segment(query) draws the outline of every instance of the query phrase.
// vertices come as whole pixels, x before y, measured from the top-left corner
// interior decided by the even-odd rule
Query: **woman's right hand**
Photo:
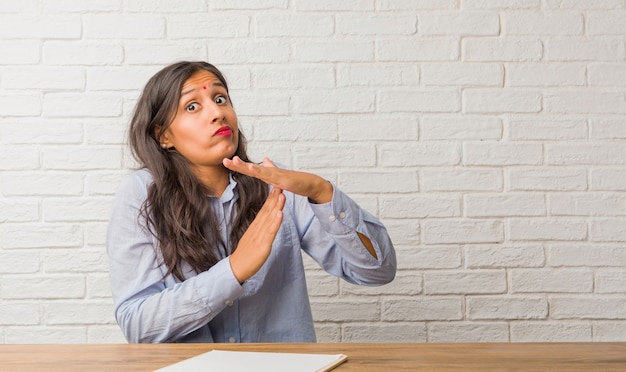
[[[230,256],[230,263],[233,273],[239,282],[242,283],[251,277],[260,269],[267,259],[271,251],[272,245],[281,224],[283,216],[282,210],[285,204],[285,197],[280,189],[274,187],[269,194],[264,204],[257,215],[241,238],[236,249]]]

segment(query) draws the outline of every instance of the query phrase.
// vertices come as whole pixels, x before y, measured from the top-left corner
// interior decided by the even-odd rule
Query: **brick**
[[[461,9],[504,9],[508,10],[523,9],[541,9],[541,0],[475,0],[467,2],[462,2]]]
[[[6,117],[13,116],[39,116],[42,111],[42,100],[40,94],[8,94],[0,94],[0,116]]]
[[[416,171],[384,171],[370,170],[365,172],[360,171],[340,172],[339,176],[340,182],[339,187],[347,193],[368,193],[372,192],[389,193],[401,193],[418,191],[418,177]]]
[[[463,271],[448,272],[446,271],[428,271],[424,273],[424,293],[429,295],[436,294],[495,294],[507,292],[507,285],[506,272],[503,270],[467,270]]]
[[[509,37],[503,38],[475,38],[469,37],[462,40],[462,61],[485,62],[493,62],[497,61],[508,62],[526,62],[539,61],[543,55],[543,49],[542,45],[539,41],[520,38],[513,38]]]
[[[80,298],[84,297],[85,291],[85,283],[83,275],[37,275],[25,277],[26,276],[7,276],[3,277],[2,299],[57,299]]]
[[[118,169],[121,163],[121,153],[118,148],[99,146],[73,146],[62,148],[43,148],[43,168],[51,170],[89,170],[112,169]]]
[[[575,322],[571,323],[535,321],[525,321],[523,322],[512,322],[510,327],[511,331],[511,342],[592,342],[592,333],[591,324],[584,322]]]
[[[582,191],[587,189],[587,170],[580,168],[554,167],[541,167],[539,168],[513,168],[508,171],[508,183],[510,190],[515,191]]]
[[[88,3],[81,0],[60,0],[53,4],[46,2],[42,3],[45,14],[62,13],[76,13],[97,12],[118,11],[122,10],[122,0],[93,0]],[[127,5],[132,6],[132,3]],[[137,2],[136,0],[133,4]]]
[[[570,244],[561,244],[549,245],[546,250],[549,265],[553,267],[601,267],[622,266],[626,265],[626,252],[618,245],[605,244],[583,243]]]
[[[115,325],[109,326],[104,325],[102,326],[89,326],[87,330],[87,344],[123,344],[127,342],[119,326]]]
[[[419,223],[414,220],[401,218],[396,220],[390,219],[384,219],[383,223],[387,229],[390,236],[395,245],[414,245],[419,243]],[[362,206],[364,205],[358,203]]]
[[[542,110],[542,96],[541,92],[512,89],[468,89],[463,91],[463,111],[469,113],[536,113]]]
[[[458,246],[446,245],[435,245],[424,247],[420,246],[409,249],[403,249],[397,248],[397,258],[399,269],[418,269],[422,270],[441,269],[451,269],[461,267],[462,257],[461,252]]]
[[[115,324],[115,322],[112,302],[108,300],[104,301],[58,301],[46,303],[46,324],[53,325],[83,325],[81,324],[92,325]]]
[[[423,13],[418,16],[418,26],[419,34],[424,35],[443,35],[466,36],[496,36],[500,31],[500,20],[497,12],[460,11],[448,13]]]
[[[557,86],[561,87],[570,86],[585,86],[587,73],[585,65],[580,63],[554,63],[510,63],[506,65],[507,76],[506,77],[506,85],[513,87],[546,87]]]
[[[318,342],[323,342],[336,343],[341,342],[342,337],[341,332],[340,323],[321,323],[317,322],[319,323],[314,323],[317,341]]]
[[[377,60],[393,62],[442,61],[456,61],[459,57],[459,44],[458,40],[447,38],[423,38],[423,39],[396,37],[397,38],[381,40],[376,43],[376,54]]]
[[[516,267],[542,267],[546,261],[543,247],[539,244],[513,244],[507,243],[503,245],[469,245],[465,247],[465,266],[470,269],[485,268]]]
[[[303,87],[310,88],[334,88],[335,84],[334,72],[331,66],[304,65],[306,66],[258,66],[253,69],[254,86],[260,88],[281,88],[294,89]]]
[[[293,45],[293,53],[294,57],[297,62],[372,62],[374,59],[374,43],[371,41],[346,41],[342,40],[332,41],[315,41],[296,41]]]
[[[368,113],[374,111],[376,103],[375,93],[373,92],[360,89],[348,88],[343,89],[319,90],[311,89],[292,97],[292,105],[294,114],[324,114],[347,113]]]
[[[201,14],[193,15],[188,14],[168,16],[166,19],[167,25],[167,35],[168,39],[194,39],[204,35],[211,37],[215,37],[219,35],[219,37],[236,38],[243,38],[250,35],[250,18],[249,16],[224,13],[210,14],[203,12]]]
[[[432,10],[446,8],[450,9],[458,7],[457,0],[378,0],[376,3],[376,10]]]
[[[146,40],[146,41],[124,42],[124,62],[130,65],[157,65],[161,68],[165,65],[184,60],[207,60],[207,43],[195,42],[186,43],[161,41],[155,42]],[[211,62],[216,63],[221,61],[211,56]]]
[[[437,112],[448,113],[459,112],[461,108],[461,99],[457,90],[450,90],[424,89],[419,91],[415,90],[406,91],[396,90],[383,90],[378,95],[377,110],[384,113],[411,112],[417,113],[426,112],[432,113]]]
[[[387,321],[410,321],[445,320],[460,320],[463,316],[463,301],[461,297],[457,296],[422,296],[417,301],[415,297],[412,299],[384,300],[382,306],[382,320]]]
[[[25,0],[19,3],[7,2],[3,2],[0,6],[0,13],[18,13],[22,14],[27,13],[32,13],[36,14],[41,12],[41,5],[39,0]]]
[[[573,37],[569,38],[549,38],[544,42],[545,54],[545,60],[550,61],[621,61],[624,57],[623,51],[620,47],[620,41],[617,39],[607,39],[603,38],[589,39],[584,39]]]
[[[28,344],[33,343],[42,344],[83,344],[87,341],[86,334],[86,328],[73,326],[66,327],[47,326],[23,327],[7,327],[5,334],[5,342],[12,344]]]
[[[418,322],[419,323],[412,322],[410,323],[403,323],[359,324],[352,325],[350,324],[342,326],[342,342],[425,342],[427,338],[426,328],[424,323]]]
[[[380,306],[378,301],[367,300],[365,301],[361,300],[347,301],[346,300],[329,302],[326,300],[318,300],[312,297],[311,302],[313,317],[316,322],[323,321],[351,321],[374,321],[380,319]]]
[[[43,258],[43,268],[46,273],[83,273],[104,272],[108,272],[108,262],[106,253],[102,249],[94,250],[88,250],[84,249],[79,251],[73,250],[55,250],[51,252],[44,253]]]
[[[44,90],[83,90],[85,86],[85,73],[82,69],[70,68],[45,67],[43,68],[28,68],[20,67],[3,69],[2,89],[21,89]]]
[[[455,195],[449,196],[445,194],[439,195],[435,194],[425,196],[420,195],[416,196],[392,195],[382,197],[381,202],[381,215],[386,218],[427,218],[450,217],[461,217],[461,204],[460,197]]]
[[[85,119],[85,127],[84,131],[85,137],[85,142],[89,145],[122,145],[126,143],[128,132],[128,123],[130,120],[106,119],[94,118],[92,119]]]
[[[608,270],[604,269],[596,274],[595,283],[595,293],[619,293],[626,294],[626,270],[622,269],[614,270]]]
[[[338,129],[338,140],[348,142],[357,141],[368,141],[375,137],[379,141],[395,141],[418,140],[418,124],[416,119],[410,115],[379,115],[373,116],[369,115],[359,116],[343,116],[339,118]],[[329,122],[325,118],[324,122]]]
[[[590,122],[591,131],[590,136],[593,139],[613,140],[616,139],[626,139],[626,126],[622,125],[624,124],[623,120],[619,119],[591,119]]]
[[[343,64],[336,67],[336,83],[338,87],[367,86],[379,87],[384,86],[419,86],[419,66],[412,64],[407,65],[403,64],[394,64],[390,62],[385,64],[375,63]]]
[[[626,219],[622,218],[616,218],[612,219],[603,219],[591,220],[590,225],[590,237],[591,241],[600,242],[622,242],[626,240],[626,231],[623,227],[626,222]]]
[[[547,165],[592,165],[596,166],[607,165],[621,165],[626,164],[626,146],[617,143],[591,144],[584,142],[577,143],[573,141],[563,144],[545,145],[545,156]]]
[[[180,13],[203,12],[207,12],[207,5],[205,1],[201,0],[189,0],[183,3],[181,3],[175,0],[160,0],[156,2],[152,0],[134,0],[132,3],[126,4],[125,9],[130,12],[153,13]]]
[[[587,239],[587,224],[584,220],[576,219],[554,218],[536,218],[534,219],[512,219],[508,221],[507,236],[509,240],[516,241],[522,240],[533,241],[549,241],[553,240],[558,241],[581,241]]]
[[[10,51],[10,53],[4,52],[0,54],[0,65],[12,65],[16,64],[23,65],[32,65],[39,62],[41,58],[41,41],[27,40],[0,40],[0,50],[5,51]]]
[[[332,16],[321,14],[316,14],[312,15],[308,14],[290,15],[268,14],[260,14],[254,18],[255,37],[288,37],[292,38],[309,37],[329,37],[334,33],[335,21]],[[228,28],[232,27],[230,24]]]
[[[0,143],[9,144],[77,144],[83,142],[83,125],[78,122],[70,122],[67,120],[63,120],[44,118],[25,118],[7,121],[6,125],[0,124]]]
[[[87,273],[86,278],[87,287],[86,299],[97,299],[106,298],[110,299],[112,297],[111,292],[108,269],[105,273]]]
[[[4,274],[24,274],[28,273],[31,274],[39,271],[40,265],[40,256],[38,252],[10,251],[3,252],[0,252],[0,272]]]
[[[464,212],[467,217],[501,217],[524,216],[546,216],[546,203],[543,195],[511,194],[504,195],[500,194],[468,194],[464,196]]]
[[[509,327],[507,323],[503,322],[468,322],[462,321],[460,322],[430,322],[428,325],[428,342],[442,343],[455,342],[509,342]]]
[[[83,198],[79,199],[73,198],[57,198],[45,200],[43,204],[43,216],[45,221],[50,222],[70,222],[93,221],[105,221],[108,219],[111,202],[111,198]]]
[[[587,66],[589,86],[613,86],[622,87],[626,86],[626,66],[615,63],[594,63]]]
[[[320,0],[313,2],[305,0],[296,0],[293,5],[297,11],[357,11],[374,10],[374,0],[348,0],[340,2],[329,0]]]
[[[508,320],[531,319],[545,319],[548,315],[548,302],[545,298],[533,297],[501,296],[478,296],[474,297],[468,297],[466,302],[468,320]]]
[[[51,93],[44,96],[43,107],[43,112],[45,116],[58,117],[115,117],[122,114],[122,99],[117,95],[93,94],[55,93]]]
[[[214,64],[218,65],[225,64],[274,63],[284,63],[289,60],[290,50],[289,45],[278,41],[253,40],[234,43],[230,41],[224,41],[208,40],[209,59]]]
[[[30,223],[28,224],[4,224],[0,226],[0,231],[2,238],[0,241],[0,247],[5,249],[22,248],[44,248],[67,247],[77,247],[83,244],[82,230],[79,225],[63,224],[38,224]]]
[[[541,144],[529,143],[500,142],[493,141],[489,142],[464,142],[463,152],[464,156],[463,163],[467,165],[537,165],[542,164],[543,150]]]
[[[502,138],[502,122],[499,118],[486,116],[479,116],[465,115],[457,117],[453,116],[424,116],[421,121],[420,132],[421,140],[498,140]]]
[[[38,149],[31,146],[13,146],[9,145],[3,147],[3,151],[0,154],[0,170],[30,170],[39,168],[40,164],[40,155]]]
[[[124,174],[119,172],[111,173],[90,173],[86,175],[85,180],[85,193],[88,195],[106,195],[110,196],[114,195],[118,188],[123,175]]]
[[[125,66],[124,68],[106,68],[90,69],[87,73],[87,89],[91,91],[96,91],[109,90],[116,91],[130,90],[135,92],[142,88],[152,75],[156,73],[155,68],[145,68],[129,67]]]
[[[588,128],[587,121],[583,119],[569,119],[565,120],[556,118],[528,119],[524,119],[510,118],[508,125],[509,138],[513,140],[577,140],[586,139],[588,135]]]
[[[383,286],[367,286],[355,285],[345,282],[341,282],[341,293],[344,294],[368,296],[405,295],[416,295],[422,293],[422,275],[415,275],[404,272],[398,272],[396,276],[392,282]]]
[[[148,15],[137,15],[99,14],[83,15],[83,38],[88,39],[163,39],[165,35],[165,22],[163,17]],[[115,28],[110,26],[115,24]]]
[[[554,194],[548,196],[548,202],[550,206],[550,214],[556,216],[622,216],[626,215],[626,200],[621,193],[568,193],[566,194]]]
[[[593,333],[594,341],[601,342],[626,342],[626,324],[622,322],[616,321],[602,321],[598,322],[593,322]]]
[[[626,298],[603,296],[571,296],[567,297],[561,296],[556,296],[549,299],[550,305],[550,311],[552,319],[625,319],[626,317],[623,310],[626,306]]]
[[[610,12],[589,12],[587,15],[587,34],[591,36],[608,35],[612,35],[623,36],[626,32],[626,26],[624,21],[626,20],[626,10],[622,9],[623,10],[614,10]]]
[[[0,201],[0,222],[4,223],[7,222],[33,222],[39,220],[40,217],[39,212],[39,203],[37,200],[19,201],[12,199]]]
[[[608,169],[591,169],[590,174],[590,189],[596,191],[626,191],[626,170],[622,169]]]
[[[413,15],[404,15],[396,14],[393,16],[388,16],[375,14],[359,15],[349,15],[339,14],[335,16],[336,30],[336,35],[358,35],[356,36],[371,35],[381,36],[384,35],[410,35],[415,34],[417,30],[418,18]],[[331,19],[331,30],[333,29]]]
[[[501,191],[503,187],[503,181],[502,172],[496,169],[464,168],[452,168],[448,169],[432,168],[425,168],[421,170],[421,180],[422,190],[426,192],[441,191]]]
[[[257,117],[264,116],[281,116],[289,114],[289,108],[290,98],[287,92],[274,92],[265,94],[259,97],[259,95],[249,91],[245,92],[231,91],[231,94],[236,105],[237,114],[240,116],[244,116],[248,115]]]
[[[289,4],[289,0],[263,0],[259,1],[237,0],[212,0],[209,4],[210,10],[233,10],[244,9],[253,10],[276,9],[287,9]]]
[[[11,196],[28,196],[47,195],[62,196],[81,195],[83,191],[84,176],[82,174],[62,172],[58,173],[43,172],[29,173],[20,172],[7,177],[2,177],[2,190],[4,195]]]
[[[510,271],[511,293],[593,293],[594,281],[593,273],[588,270],[573,270],[569,269],[559,270],[533,269],[515,269]]]
[[[426,63],[422,65],[422,83],[426,86],[489,86],[502,86],[504,79],[504,69],[501,64],[485,63]]]
[[[92,66],[115,65],[120,63],[124,57],[124,51],[121,45],[111,44],[110,45],[100,42],[73,42],[45,41],[43,48],[43,62],[47,65],[81,65]]]
[[[549,91],[544,94],[544,110],[548,113],[587,114],[591,113],[598,114],[621,113],[626,113],[626,101],[622,92],[603,91],[581,90],[569,91]]]
[[[623,8],[623,0],[598,0],[591,2],[584,0],[546,0],[544,5],[548,8],[580,9],[586,10],[595,9],[608,9]]]
[[[337,123],[333,120],[305,117],[295,119],[289,119],[272,117],[270,118],[260,118],[253,123],[255,136],[254,137],[255,143],[259,141],[271,141],[269,142],[284,141],[294,142],[301,141],[311,142],[326,141],[337,141]]]
[[[375,165],[375,148],[370,145],[352,145],[348,146],[328,143],[327,145],[295,145],[293,150],[295,161],[299,168],[318,168],[333,167],[337,164],[349,164],[353,167],[371,167]]]
[[[504,235],[503,226],[501,221],[491,220],[474,220],[456,219],[436,220],[426,220],[422,223],[423,235],[423,240],[425,244],[459,244],[482,243],[498,243],[503,241]]]
[[[563,11],[542,11],[538,12],[526,12],[502,13],[503,35],[538,35],[542,36],[549,35],[583,35],[584,27],[584,22],[583,15],[577,12]]]
[[[108,223],[106,222],[88,222],[84,224],[83,223],[85,246],[104,246],[106,242],[105,240],[107,231]]]
[[[13,14],[11,15],[0,15],[0,33],[5,40],[10,39],[34,39],[38,38],[61,39],[80,39],[81,35],[81,17],[72,15],[37,15]]]
[[[327,275],[325,272],[306,275],[307,285],[310,297],[315,297],[317,296],[325,298],[339,295],[339,285],[338,278]]]
[[[37,303],[21,303],[17,302],[3,301],[0,305],[0,326],[12,326],[35,325],[40,323],[40,305]]]

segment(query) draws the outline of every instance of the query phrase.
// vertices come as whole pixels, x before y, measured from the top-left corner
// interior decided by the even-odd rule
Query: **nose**
[[[210,101],[207,112],[208,112],[209,118],[212,123],[216,123],[225,120],[225,114],[223,108],[219,105],[213,101]]]

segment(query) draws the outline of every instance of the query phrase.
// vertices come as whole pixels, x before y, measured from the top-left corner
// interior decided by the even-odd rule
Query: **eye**
[[[188,112],[193,112],[195,111],[199,108],[199,104],[195,102],[193,103],[191,103],[185,107],[185,110]]]
[[[219,96],[215,98],[215,103],[220,104],[224,104],[228,102],[228,101],[227,97],[223,96]]]

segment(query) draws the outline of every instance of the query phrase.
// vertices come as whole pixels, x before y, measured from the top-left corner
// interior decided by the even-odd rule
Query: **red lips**
[[[232,134],[232,130],[231,128],[227,126],[222,126],[224,127],[220,127],[214,134],[214,136],[229,136]]]

